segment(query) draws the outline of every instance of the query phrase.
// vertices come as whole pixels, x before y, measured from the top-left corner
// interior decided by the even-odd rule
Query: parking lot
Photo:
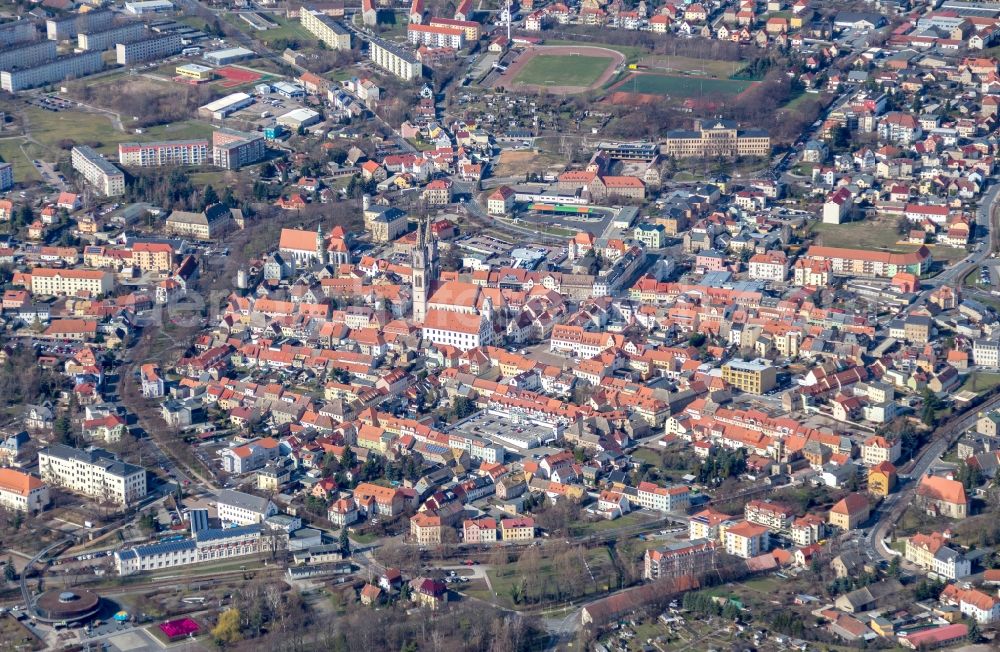
[[[39,107],[49,111],[58,112],[77,106],[75,102],[61,98],[56,95],[42,95],[28,100],[28,103]]]
[[[32,164],[45,182],[57,186],[60,190],[64,190],[66,185],[66,178],[62,174],[58,172],[53,164],[36,159],[32,160]]]

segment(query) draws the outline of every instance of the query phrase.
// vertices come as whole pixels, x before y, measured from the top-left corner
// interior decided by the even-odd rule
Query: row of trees
[[[55,373],[42,369],[38,366],[34,352],[29,348],[19,348],[11,352],[6,362],[0,366],[0,406],[22,406],[29,403],[38,403],[57,398],[63,384],[63,379]]]

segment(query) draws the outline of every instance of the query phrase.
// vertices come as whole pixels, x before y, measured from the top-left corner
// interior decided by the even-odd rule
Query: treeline
[[[524,652],[540,649],[548,638],[536,620],[490,608],[479,602],[450,604],[446,610],[434,612],[432,618],[426,610],[406,611],[411,605],[402,601],[376,610],[357,604],[349,606],[342,616],[326,616],[288,633],[276,631],[254,641],[251,647],[244,645],[240,649],[266,649],[278,652],[289,650],[322,650],[326,652],[352,652],[356,650],[398,650],[402,652],[416,652],[420,650],[445,650],[459,652]]]
[[[545,33],[546,39],[579,41],[583,44],[599,46],[603,44],[645,48],[652,55],[666,55],[729,61],[739,61],[755,50],[748,46],[743,46],[732,42],[701,38],[681,38],[668,34],[656,34],[652,32],[635,30],[608,29],[592,26],[570,25],[558,25]],[[534,33],[524,32],[527,37]]]
[[[37,403],[56,399],[62,387],[62,380],[58,375],[41,369],[36,362],[36,357],[31,349],[21,348],[12,353],[4,364],[0,365],[0,404],[6,407]]]
[[[146,202],[171,210],[200,211],[214,199],[218,201],[216,193],[209,185],[202,189],[196,188],[185,171],[178,168],[171,168],[167,170],[143,170],[130,173],[126,180],[126,199],[131,202]]]

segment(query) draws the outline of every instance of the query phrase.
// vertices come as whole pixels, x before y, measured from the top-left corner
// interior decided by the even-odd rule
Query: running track
[[[497,81],[495,86],[504,88],[510,91],[524,91],[535,92],[543,90],[557,94],[567,94],[580,93],[593,88],[598,88],[611,79],[617,69],[625,63],[626,57],[620,52],[602,47],[579,45],[581,46],[533,46],[525,50]],[[610,57],[611,61],[606,69],[594,83],[587,87],[577,86],[545,86],[529,84],[515,84],[514,80],[520,71],[534,57],[540,55],[575,55],[585,56]]]

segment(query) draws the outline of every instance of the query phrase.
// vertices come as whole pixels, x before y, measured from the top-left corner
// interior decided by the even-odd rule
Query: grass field
[[[36,181],[41,179],[40,175],[31,163],[31,157],[35,157],[34,153],[40,153],[45,150],[26,142],[24,138],[8,138],[0,141],[0,159],[12,164],[15,178],[19,181]],[[27,152],[22,151],[22,144]]]
[[[718,95],[735,96],[747,89],[753,82],[739,80],[717,79],[698,77],[652,74],[639,74],[633,76],[615,89],[619,91],[645,94],[669,96],[675,98],[708,97]]]
[[[715,78],[727,79],[738,73],[746,66],[746,62],[703,59],[683,56],[650,56],[642,59],[640,63],[647,66],[654,72],[663,72],[668,74],[672,72],[680,72]]]
[[[573,525],[572,532],[574,536],[585,536],[615,529],[636,526],[655,520],[655,518],[641,511],[636,511],[625,515],[617,519],[613,520],[599,519],[601,520],[587,521],[583,520]]]
[[[281,26],[274,29],[250,32],[255,36],[268,43],[282,38],[299,40],[304,45],[317,41],[316,37],[302,26],[300,22],[279,17],[269,13],[268,18]],[[241,19],[239,22],[244,23]]]
[[[117,153],[117,143],[134,141],[172,140],[209,137],[213,128],[209,124],[191,120],[156,126],[144,129],[142,134],[125,133],[117,130],[108,115],[83,114],[73,111],[51,112],[35,107],[29,107],[23,112],[28,122],[30,136],[46,149],[49,157],[59,156],[59,142],[65,138],[78,142],[97,142],[101,144],[97,149],[103,153]],[[127,127],[129,116],[123,116]],[[0,153],[6,151],[0,148]]]
[[[538,55],[531,59],[517,75],[515,79],[515,83],[541,85],[576,86],[586,87],[594,83],[607,68],[611,62],[610,58],[603,57],[572,55]]]
[[[837,247],[875,249],[886,249],[896,251],[907,251],[914,248],[902,245],[897,245],[900,236],[894,223],[883,221],[860,221],[836,225],[817,222],[813,223],[813,232],[817,236],[818,244],[830,247]]]
[[[977,393],[991,390],[1000,384],[1000,374],[994,373],[985,373],[973,372],[968,375],[962,385],[959,391],[972,391]]]

